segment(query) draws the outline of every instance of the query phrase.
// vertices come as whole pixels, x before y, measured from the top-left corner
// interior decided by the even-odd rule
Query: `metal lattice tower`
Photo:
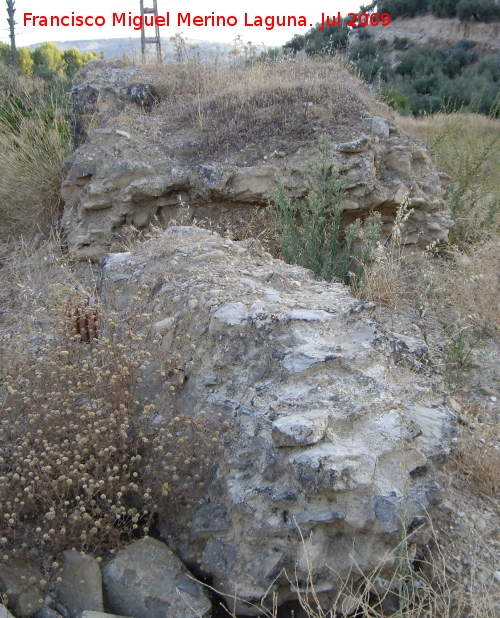
[[[157,0],[150,0],[154,6],[144,7],[144,0],[140,0],[140,7],[142,20],[141,35],[141,44],[143,61],[146,56],[146,46],[149,44],[155,44],[158,63],[162,61],[161,50],[161,44],[159,27],[157,23],[158,13],[157,4]],[[155,19],[155,36],[151,37],[146,37],[145,15],[153,15]]]

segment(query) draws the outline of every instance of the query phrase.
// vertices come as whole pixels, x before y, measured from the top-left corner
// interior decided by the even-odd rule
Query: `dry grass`
[[[358,121],[362,110],[380,111],[382,105],[360,80],[349,73],[339,60],[332,58],[284,58],[275,62],[262,62],[223,64],[216,61],[205,63],[193,59],[181,64],[167,64],[148,68],[150,79],[162,94],[163,104],[171,110],[178,121],[187,122],[202,132],[202,147],[208,154],[241,148],[241,144],[257,141],[266,143],[280,138],[292,142],[311,137],[313,131],[328,131],[332,124],[349,126]]]
[[[61,166],[62,161],[69,152],[69,131],[62,111],[58,106],[47,102],[47,94],[36,80],[30,81],[19,77],[19,82],[13,81],[9,99],[4,91],[1,103],[0,126],[0,227],[2,238],[24,234],[30,235],[37,231],[48,231],[61,214],[62,202],[60,195],[60,187],[64,176]]]
[[[425,554],[416,555],[416,548],[408,537],[403,539],[397,551],[397,567],[391,579],[386,579],[383,560],[371,573],[364,573],[359,570],[354,561],[350,577],[341,583],[339,591],[329,603],[325,603],[322,594],[315,590],[313,569],[309,566],[308,583],[299,585],[296,577],[281,572],[278,577],[285,576],[293,590],[297,590],[298,602],[294,609],[307,618],[335,618],[339,616],[353,616],[357,618],[460,618],[496,618],[500,607],[500,592],[494,581],[486,582],[481,577],[481,556],[470,555],[471,565],[466,574],[451,568],[441,550],[437,531],[430,526],[431,539]],[[266,618],[277,618],[280,614],[278,599],[271,586],[267,593],[253,608]],[[225,608],[228,616],[238,618],[238,614],[230,608],[242,599],[236,596],[228,599],[229,610]],[[301,541],[307,553],[307,539]],[[339,578],[333,571],[331,577]]]
[[[174,396],[190,358],[164,353],[161,364],[150,369],[165,386],[160,401],[146,401],[140,395],[142,377],[150,363],[152,345],[161,356],[160,341],[151,328],[152,316],[141,312],[139,298],[134,298],[134,312],[119,315],[98,305],[99,335],[86,344],[75,325],[87,317],[87,299],[96,292],[75,284],[63,257],[45,246],[33,252],[24,248],[1,268],[3,298],[17,312],[10,322],[9,335],[0,340],[0,501],[3,513],[0,523],[0,543],[3,561],[14,555],[28,555],[36,549],[39,562],[49,569],[54,556],[70,546],[99,553],[116,548],[126,540],[146,533],[160,500],[166,499],[187,509],[192,502],[198,500],[218,454],[219,437],[228,430],[220,419],[208,410],[191,419],[177,412],[168,394]]]
[[[453,251],[443,260],[429,259],[424,274],[428,301],[434,309],[448,316],[449,320],[473,330],[492,334],[500,329],[500,247],[498,239],[492,239],[485,244],[470,248],[467,253]]]
[[[418,118],[398,117],[398,124],[411,134],[429,144],[434,151],[434,157],[437,167],[451,176],[451,183],[448,196],[455,225],[450,232],[450,239],[458,244],[467,245],[478,243],[498,233],[500,222],[499,218],[500,206],[500,120],[472,113],[455,113],[450,115],[440,114]]]
[[[358,286],[355,286],[355,293],[365,299],[394,308],[403,307],[411,302],[412,294],[415,290],[413,283],[415,272],[415,255],[405,250],[405,225],[411,213],[409,206],[408,195],[397,211],[393,227],[387,243],[384,247],[379,243],[373,254],[372,262],[364,266],[363,277]]]
[[[486,426],[481,433],[481,441],[472,433],[468,427],[462,427],[458,447],[452,456],[452,460],[461,472],[471,479],[480,492],[491,497],[498,496],[500,489],[500,452],[498,448],[499,431],[496,427]]]
[[[434,151],[435,160],[438,168],[447,173],[456,181],[460,181],[465,177],[467,170],[474,171],[473,181],[484,183],[491,189],[497,189],[500,182],[500,119],[491,118],[483,115],[470,113],[466,114],[456,113],[452,114],[438,114],[416,118],[408,116],[398,116],[397,121],[399,126],[412,135],[428,144]]]

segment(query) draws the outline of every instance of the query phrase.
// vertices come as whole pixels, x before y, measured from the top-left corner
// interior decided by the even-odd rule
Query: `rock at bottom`
[[[86,609],[85,611],[78,614],[77,618],[131,618],[131,616],[119,616],[116,614],[106,614],[103,612],[94,612]],[[0,613],[0,618],[1,618],[1,614]]]
[[[208,616],[211,609],[211,604],[201,584],[190,578],[187,570],[182,563],[165,544],[152,538],[147,537],[133,543],[123,550],[103,568],[103,580],[106,605],[113,612],[133,618],[196,618]]]
[[[57,587],[58,600],[69,610],[72,618],[76,618],[83,610],[91,610],[99,612],[104,611],[101,572],[97,560],[91,556],[68,550],[63,552],[64,561],[62,575],[62,580]]]

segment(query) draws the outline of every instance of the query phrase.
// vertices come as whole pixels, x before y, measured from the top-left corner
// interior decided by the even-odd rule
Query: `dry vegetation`
[[[161,91],[163,104],[172,115],[173,121],[190,122],[202,131],[202,148],[209,154],[222,154],[253,142],[268,143],[277,138],[285,139],[292,143],[299,142],[304,138],[310,138],[312,131],[329,132],[334,125],[337,132],[342,124],[348,127],[358,121],[362,108],[377,113],[384,107],[361,80],[349,73],[339,60],[330,58],[284,58],[273,63],[255,61],[248,65],[201,62],[193,57],[183,64],[167,64],[150,69],[149,80]]]
[[[449,174],[451,178],[449,200],[455,224],[449,240],[467,248],[471,245],[483,243],[498,231],[498,214],[500,210],[500,120],[495,118],[496,107],[490,117],[469,113],[440,114],[416,119],[402,116],[398,121],[401,127],[416,137],[426,142],[434,151],[436,164],[439,169]]]
[[[0,493],[3,513],[0,522],[1,561],[13,556],[36,554],[49,575],[53,577],[61,552],[71,546],[101,555],[115,550],[126,541],[146,534],[161,501],[168,500],[187,509],[198,500],[217,459],[221,437],[230,428],[208,409],[191,419],[177,413],[168,397],[140,404],[139,397],[143,373],[150,364],[151,346],[159,346],[159,340],[150,327],[151,315],[140,313],[119,316],[96,303],[89,308],[89,298],[95,292],[75,283],[64,258],[54,250],[54,242],[35,250],[21,246],[2,267],[2,306],[21,312],[5,326],[0,344],[0,415]],[[162,367],[150,367],[174,395],[179,383],[178,376],[191,359],[164,355]]]
[[[16,237],[20,234],[31,235],[38,231],[48,232],[63,208],[60,190],[63,174],[61,163],[70,151],[69,131],[66,120],[67,98],[63,96],[60,83],[49,89],[43,80],[14,77],[0,68],[0,79],[3,87],[0,91],[0,238]]]

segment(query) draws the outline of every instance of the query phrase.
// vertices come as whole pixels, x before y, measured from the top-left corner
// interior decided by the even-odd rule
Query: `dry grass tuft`
[[[12,78],[0,99],[0,228],[4,238],[21,234],[30,235],[37,231],[48,231],[61,214],[62,206],[60,187],[64,176],[61,166],[62,160],[69,154],[70,146],[69,130],[65,118],[65,112],[57,102],[51,100],[51,96],[37,80],[28,80],[24,78]]]
[[[485,183],[491,188],[496,188],[500,183],[500,120],[479,114],[467,113],[442,114],[442,113],[415,118],[410,116],[398,116],[397,121],[399,126],[412,135],[428,144],[434,151],[435,160],[438,168],[447,173],[456,181],[462,180],[467,175],[467,170],[475,174],[473,178]],[[465,165],[468,160],[469,164]]]
[[[174,398],[191,357],[174,353],[162,355],[159,336],[151,328],[151,315],[140,311],[140,298],[134,298],[134,312],[119,315],[103,307],[99,308],[99,330],[84,344],[81,331],[75,332],[74,310],[68,311],[68,296],[72,307],[84,307],[97,292],[72,283],[72,275],[64,273],[64,259],[45,246],[33,252],[23,250],[24,264],[14,260],[2,267],[2,284],[5,300],[19,311],[11,322],[9,337],[0,341],[0,501],[4,515],[0,520],[0,538],[2,561],[13,555],[28,555],[35,549],[43,566],[49,566],[53,557],[69,547],[101,553],[118,547],[128,539],[146,534],[161,500],[187,507],[199,499],[219,453],[221,436],[231,428],[208,409],[189,418],[175,409]],[[141,395],[144,372],[163,383],[162,399],[153,402]],[[158,365],[151,365],[151,349],[154,345],[163,361]],[[59,279],[59,283],[46,285],[46,278]],[[194,354],[195,347],[192,343],[189,354]],[[147,286],[140,291],[147,296]]]
[[[497,427],[487,425],[482,427],[480,439],[466,426],[461,428],[460,437],[456,451],[452,454],[452,460],[461,472],[471,479],[480,492],[491,497],[497,496],[500,490],[500,451],[498,447],[499,432]]]
[[[467,253],[452,251],[444,261],[428,260],[425,273],[429,299],[437,310],[468,329],[492,334],[500,329],[500,246],[498,240],[493,239],[481,246],[471,247]]]
[[[290,588],[297,592],[298,600],[292,613],[309,618],[335,618],[339,616],[351,616],[358,618],[456,618],[464,616],[471,618],[496,618],[500,605],[500,592],[493,579],[486,581],[481,576],[481,557],[474,555],[469,556],[471,566],[466,573],[451,568],[441,550],[437,531],[429,524],[430,543],[424,555],[408,538],[402,539],[399,547],[395,549],[397,567],[392,576],[387,580],[384,560],[370,573],[361,572],[354,561],[350,576],[342,582],[336,597],[325,603],[323,594],[316,592],[312,569],[310,565],[307,582],[299,584],[297,579],[284,571],[277,576],[289,582]],[[266,595],[252,607],[266,618],[277,618],[280,614],[278,598],[271,586]],[[232,609],[241,599],[236,595],[230,597],[226,613],[233,618],[238,618],[238,614]],[[302,538],[302,545],[307,553],[307,539]],[[332,578],[338,579],[338,575],[332,571]],[[214,593],[219,591],[208,586]]]
[[[462,246],[483,242],[498,232],[500,224],[500,120],[472,113],[454,113],[449,115],[441,114],[420,118],[398,117],[398,124],[411,134],[429,144],[434,151],[434,157],[437,167],[451,176],[451,183],[448,193],[448,197],[455,224],[450,233],[450,240]]]
[[[365,299],[394,308],[409,304],[414,288],[412,282],[415,273],[414,258],[405,248],[405,225],[411,213],[409,206],[408,195],[402,205],[398,208],[392,231],[384,247],[379,243],[373,253],[373,260],[364,267],[363,277],[360,282],[359,286],[355,287],[355,292]]]
[[[182,64],[166,64],[161,67],[151,67],[151,80],[162,93],[164,103],[182,123],[187,121],[202,132],[202,148],[208,153],[223,152],[241,148],[241,144],[256,141],[265,143],[280,138],[291,142],[310,138],[314,131],[331,131],[332,125],[351,125],[358,120],[363,110],[380,111],[382,105],[360,80],[349,73],[340,61],[334,58],[284,58],[273,62],[253,62],[246,64],[222,64],[216,61],[205,63],[192,59]]]

